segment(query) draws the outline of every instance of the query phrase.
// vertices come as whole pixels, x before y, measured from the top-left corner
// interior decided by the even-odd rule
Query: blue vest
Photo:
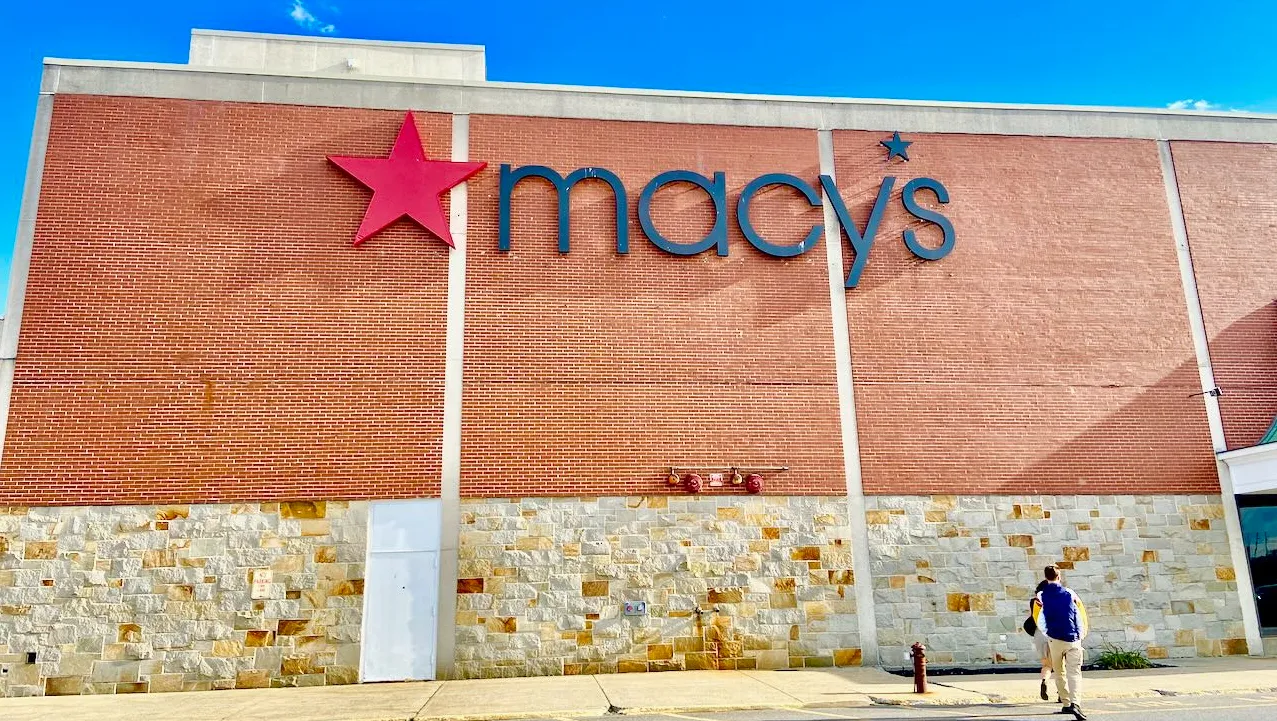
[[[1073,593],[1058,583],[1051,583],[1041,592],[1042,606],[1042,616],[1045,622],[1046,633],[1049,638],[1070,642],[1080,640],[1080,627],[1077,608]]]

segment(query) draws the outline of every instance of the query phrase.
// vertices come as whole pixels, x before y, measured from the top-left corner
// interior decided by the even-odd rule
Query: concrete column
[[[1163,179],[1168,202],[1190,326],[1213,449],[1217,453],[1227,450],[1218,398],[1208,392],[1216,388],[1209,352],[1208,338],[1198,292],[1170,142],[1159,139],[1158,148]],[[1235,571],[1237,588],[1249,654],[1255,656],[1263,655],[1263,644],[1255,602],[1255,598],[1232,480],[1226,464],[1216,459],[1230,554]]]
[[[455,648],[458,565],[462,399],[467,230],[467,185],[463,183],[450,190],[450,230],[455,246],[449,253],[445,369],[441,496],[441,535],[437,616],[436,678],[444,679],[453,677]],[[451,161],[468,161],[469,114],[453,114]]]
[[[3,329],[0,333],[0,460],[2,460],[14,377],[14,369],[35,229],[36,217],[52,115],[54,95],[42,92],[38,100],[11,266],[7,304],[4,315]]]
[[[852,374],[852,358],[848,322],[842,251],[842,232],[831,202],[822,190],[832,325],[843,453],[855,580],[854,586],[863,665],[874,666],[880,663],[877,639],[877,628],[867,527],[865,498],[863,492]],[[819,154],[820,172],[836,180],[835,174],[832,130],[819,130],[817,134]]]

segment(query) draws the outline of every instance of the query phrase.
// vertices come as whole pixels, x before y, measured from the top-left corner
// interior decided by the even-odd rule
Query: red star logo
[[[452,162],[427,159],[418,133],[413,114],[408,111],[388,158],[377,158],[342,156],[328,156],[329,160],[373,191],[373,195],[354,240],[355,246],[406,215],[444,241],[451,247],[455,247],[442,206],[442,194],[477,173],[486,166],[486,162]]]

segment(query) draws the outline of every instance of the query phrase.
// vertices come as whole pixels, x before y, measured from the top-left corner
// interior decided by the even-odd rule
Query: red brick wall
[[[886,165],[880,133],[836,132],[836,178],[862,228],[884,172],[894,172],[899,180],[859,287],[847,295],[865,488],[870,493],[1163,493],[1217,490],[1202,399],[1187,397],[1199,388],[1155,142],[915,134],[908,164]],[[903,245],[901,229],[914,226],[923,242],[937,245],[940,231],[912,220],[899,201],[899,188],[912,177],[933,176],[948,187],[951,202],[942,209],[958,230],[955,250],[941,262],[920,262]],[[929,191],[918,194],[924,206],[938,207]]]
[[[445,245],[403,221],[357,249],[350,245],[370,194],[324,159],[327,154],[386,155],[404,113],[60,95],[54,105],[0,483],[0,503],[31,504],[438,495],[447,257]],[[451,120],[448,116],[419,114],[419,126],[431,157],[449,156]]]
[[[1219,399],[1226,438],[1229,448],[1251,447],[1260,439],[1277,414],[1277,202],[1277,146],[1196,142],[1175,142],[1172,148],[1216,382],[1223,392]]]
[[[572,251],[558,254],[555,192],[544,180],[525,180],[514,191],[511,253],[497,251],[497,172],[486,172],[471,183],[461,489],[465,496],[615,494],[663,491],[665,469],[672,464],[790,466],[788,473],[766,474],[768,493],[844,493],[825,251],[821,246],[789,261],[765,256],[744,240],[735,222],[735,199],[744,185],[764,172],[791,172],[815,184],[819,168],[815,131],[471,116],[471,158],[487,160],[494,171],[500,163],[546,165],[564,174],[593,164],[616,172],[630,191],[631,253],[620,257],[615,250],[615,213],[610,189],[599,180],[578,184],[572,195]],[[636,213],[639,191],[654,175],[671,169],[727,173],[730,254],[675,257],[655,248],[641,232]],[[786,188],[758,195],[752,212],[756,228],[774,244],[796,244],[822,215]],[[669,186],[655,196],[655,224],[671,239],[688,242],[702,238],[712,218],[706,194],[689,186]]]
[[[326,154],[386,155],[404,116],[398,112],[61,96],[56,99],[0,483],[0,504],[429,496],[439,492],[447,249],[405,221],[355,250],[350,244],[369,193],[326,161]],[[768,493],[839,494],[844,486],[824,248],[787,261],[762,255],[743,239],[735,221],[735,201],[743,185],[764,172],[789,172],[815,183],[818,164],[814,131],[472,116],[470,156],[491,165],[471,182],[461,488],[466,496],[660,493],[667,466],[790,466],[768,476]],[[862,225],[885,170],[900,178],[860,286],[848,295],[865,488],[872,493],[958,492],[1127,493],[1210,492],[1216,485],[1196,375],[1156,150],[1153,142],[918,135],[908,164],[886,166],[879,133],[836,133],[837,174],[848,204]],[[647,242],[635,214],[640,189],[653,175],[672,169],[727,173],[730,256],[673,257]],[[593,164],[617,172],[629,188],[630,254],[617,256],[611,190],[589,180],[572,191],[573,252],[557,253],[555,194],[544,180],[525,180],[514,192],[513,251],[497,251],[498,165],[545,164],[564,173]],[[943,262],[922,263],[904,249],[899,186],[924,174],[946,183],[959,243]],[[1245,232],[1221,233],[1214,247],[1199,228],[1224,212],[1211,204],[1214,168],[1237,164],[1184,161],[1185,200],[1202,278],[1225,277]],[[754,224],[774,244],[792,244],[823,218],[790,190],[772,189],[755,200]],[[656,195],[655,223],[674,240],[695,241],[709,228],[708,200],[700,191],[672,185]],[[430,156],[449,156],[448,116],[419,114]],[[1228,301],[1204,283],[1208,323],[1238,324],[1211,305]],[[1271,163],[1244,172],[1271,175]]]

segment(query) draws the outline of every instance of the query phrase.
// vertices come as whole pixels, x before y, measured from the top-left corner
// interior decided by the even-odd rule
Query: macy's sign
[[[353,241],[357,245],[400,218],[409,217],[450,245],[454,245],[442,207],[442,194],[487,167],[485,162],[452,162],[426,159],[412,114],[408,113],[388,158],[328,156],[331,161],[375,192]],[[688,170],[670,170],[653,177],[638,194],[638,221],[645,236],[653,245],[672,255],[691,256],[714,249],[719,256],[728,256],[728,200],[725,174],[717,171],[711,178]],[[586,167],[564,176],[549,167],[532,165],[515,168],[503,164],[500,168],[499,193],[499,249],[510,250],[512,191],[519,182],[536,177],[550,182],[558,192],[558,251],[570,253],[570,191],[577,183],[591,178],[608,184],[613,192],[616,217],[616,251],[622,255],[629,252],[628,191],[616,174],[603,168]],[[713,226],[703,239],[692,243],[677,243],[661,234],[651,219],[651,202],[657,191],[670,183],[688,183],[701,189],[710,198],[714,213]],[[760,175],[745,186],[735,203],[735,220],[745,238],[758,250],[770,256],[786,258],[800,255],[814,248],[824,231],[824,224],[814,224],[801,242],[791,245],[775,245],[758,233],[750,220],[750,205],[757,193],[768,186],[787,186],[797,191],[814,208],[822,203],[814,187],[802,179],[782,172]],[[844,285],[855,288],[874,244],[881,219],[897,180],[885,175],[863,231],[852,218],[831,176],[821,174],[818,181],[856,254]],[[909,180],[901,189],[901,201],[907,213],[940,229],[943,241],[935,249],[921,244],[912,229],[901,232],[906,246],[916,257],[933,262],[951,253],[956,238],[952,223],[940,212],[923,207],[918,202],[919,191],[930,191],[941,205],[949,202],[948,192],[941,182],[926,177]],[[896,133],[891,141],[882,141],[891,156],[907,159],[907,144]]]

